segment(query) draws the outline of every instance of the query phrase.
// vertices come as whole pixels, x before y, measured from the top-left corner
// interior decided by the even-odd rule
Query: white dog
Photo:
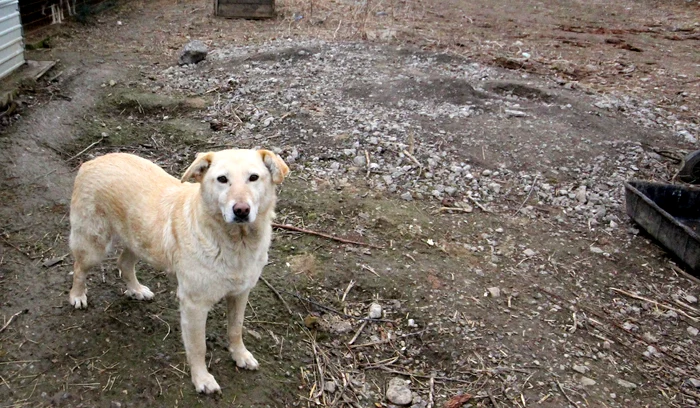
[[[249,369],[258,369],[258,362],[246,348],[242,339],[242,328],[249,292],[255,285],[267,261],[276,199],[275,184],[280,184],[289,172],[287,165],[275,154],[266,150],[226,150],[217,152],[200,153],[179,181],[151,162],[133,155],[120,153],[108,154],[83,164],[76,177],[70,210],[71,233],[70,246],[74,259],[74,277],[68,301],[76,308],[87,308],[86,279],[88,270],[102,261],[114,243],[120,243],[125,247],[118,260],[118,266],[126,282],[126,294],[137,299],[152,299],[154,294],[137,280],[134,267],[139,258],[156,267],[174,272],[177,277],[183,339],[194,385],[197,391],[207,393],[220,392],[220,387],[205,366],[205,330],[208,311],[224,297],[227,302],[229,349],[237,365]],[[188,183],[192,178],[199,183]]]

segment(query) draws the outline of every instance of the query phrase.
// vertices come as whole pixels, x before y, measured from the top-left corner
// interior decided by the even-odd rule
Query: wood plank
[[[270,5],[250,4],[223,4],[219,3],[217,7],[217,11],[216,15],[218,16],[230,18],[251,18],[255,19],[260,18],[270,18],[275,16],[274,6]]]

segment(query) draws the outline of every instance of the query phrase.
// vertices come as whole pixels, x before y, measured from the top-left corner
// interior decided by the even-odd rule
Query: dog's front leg
[[[191,376],[192,381],[197,391],[209,394],[221,391],[220,387],[212,375],[208,371],[205,364],[206,344],[205,332],[206,330],[206,321],[209,309],[209,306],[194,303],[186,299],[180,299],[181,319],[181,328],[188,362],[190,366]]]
[[[252,354],[248,351],[243,342],[242,333],[245,309],[247,304],[249,292],[248,290],[238,295],[226,295],[227,307],[229,346],[229,350],[238,367],[254,370],[258,368],[259,364]]]

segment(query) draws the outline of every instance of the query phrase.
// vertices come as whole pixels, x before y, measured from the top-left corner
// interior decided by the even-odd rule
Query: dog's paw
[[[69,298],[69,303],[77,309],[82,309],[87,308],[87,297],[86,293],[83,292],[82,294],[78,294],[70,293]]]
[[[243,348],[239,350],[231,350],[232,357],[236,364],[239,368],[243,368],[251,370],[257,370],[259,366],[258,362],[250,352],[247,349]]]
[[[154,293],[147,287],[143,285],[139,285],[141,286],[137,289],[132,289],[130,288],[125,291],[125,295],[131,298],[138,300],[150,300],[154,298]]]
[[[221,389],[220,387],[212,375],[208,373],[204,373],[206,374],[201,374],[195,377],[195,376],[192,377],[192,381],[197,391],[197,392],[207,394],[217,393],[221,393]]]

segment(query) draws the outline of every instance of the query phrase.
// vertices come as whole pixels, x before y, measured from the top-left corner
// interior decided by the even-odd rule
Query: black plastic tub
[[[689,266],[697,276],[700,271],[700,237],[698,233],[700,229],[700,189],[676,185],[638,181],[630,181],[625,183],[626,197],[626,208],[628,215],[648,233],[655,238],[668,250],[674,254]]]

